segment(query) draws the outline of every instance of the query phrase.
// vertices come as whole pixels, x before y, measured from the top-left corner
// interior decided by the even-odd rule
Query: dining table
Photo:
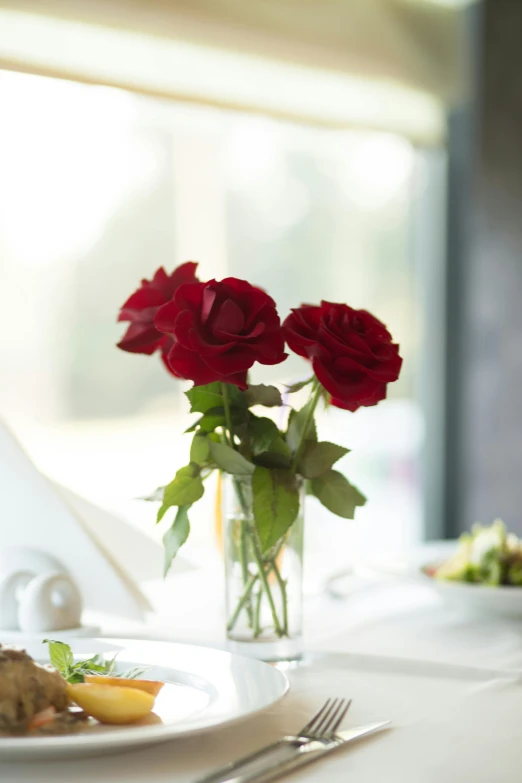
[[[305,583],[303,656],[301,660],[280,664],[290,683],[289,693],[269,709],[242,722],[146,748],[97,757],[0,763],[0,781],[12,783],[192,783],[224,764],[300,729],[329,696],[353,700],[344,724],[347,728],[382,720],[391,720],[389,728],[338,750],[284,778],[309,783],[518,783],[522,778],[522,620],[466,613],[441,599],[429,586],[388,572],[354,569],[332,581],[323,563],[315,564],[311,555],[307,567],[314,578]],[[165,582],[151,582],[142,586],[156,609],[144,624],[94,616],[102,635],[179,642],[225,648],[222,591],[207,587],[219,583],[219,558],[213,557]]]

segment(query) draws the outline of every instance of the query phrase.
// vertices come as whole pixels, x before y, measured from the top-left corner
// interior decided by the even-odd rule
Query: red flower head
[[[198,386],[218,381],[234,384],[243,389],[247,386],[246,378],[248,369],[257,361],[266,365],[278,364],[285,359],[283,334],[274,301],[263,291],[242,280],[231,277],[220,282],[213,280],[205,283],[197,282],[181,286],[175,293],[173,300],[159,309],[154,320],[155,329],[173,338],[173,345],[167,356],[167,362],[172,372],[180,377],[191,380]]]
[[[155,273],[151,282],[143,278],[140,288],[129,297],[120,310],[118,321],[130,321],[128,328],[118,345],[119,348],[125,351],[150,355],[159,349],[167,369],[172,372],[166,361],[166,356],[173,343],[172,338],[156,329],[154,325],[154,317],[159,308],[166,303],[170,301],[181,284],[195,282],[199,279],[194,275],[198,264],[194,262],[187,262],[176,268],[169,277],[162,266]]]
[[[322,385],[332,396],[332,405],[353,411],[362,406],[373,406],[386,397],[387,384],[397,380],[401,368],[402,360],[398,352],[400,347],[393,343],[391,335],[383,324],[367,311],[353,309],[347,305],[322,301],[320,306],[304,305],[293,310],[284,322],[283,327],[285,338],[291,350],[311,361],[315,374]]]

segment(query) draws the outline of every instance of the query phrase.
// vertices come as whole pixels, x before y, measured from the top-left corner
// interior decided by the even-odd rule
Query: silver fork
[[[301,730],[296,736],[296,739],[302,738],[319,741],[332,738],[344,719],[351,705],[352,700],[339,699],[335,698],[333,699],[327,699],[323,706]]]
[[[340,698],[329,698],[306,725],[295,735],[286,736],[277,742],[226,766],[208,776],[197,781],[196,783],[263,783],[277,777],[343,743],[345,740],[335,736],[350,707],[352,701]]]

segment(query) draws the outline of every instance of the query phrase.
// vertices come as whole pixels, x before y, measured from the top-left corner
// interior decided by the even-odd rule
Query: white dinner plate
[[[69,642],[77,659],[86,658],[100,652],[109,660],[117,653],[117,670],[122,671],[134,666],[151,667],[144,676],[148,679],[162,680],[166,684],[156,699],[152,721],[124,726],[104,726],[97,724],[78,733],[68,735],[0,738],[0,760],[24,760],[53,757],[67,757],[109,753],[158,743],[223,726],[249,717],[267,708],[283,697],[288,689],[288,681],[281,671],[260,661],[213,649],[172,643],[110,639],[77,639]],[[48,663],[47,646],[39,642],[24,645],[29,654],[40,663]]]

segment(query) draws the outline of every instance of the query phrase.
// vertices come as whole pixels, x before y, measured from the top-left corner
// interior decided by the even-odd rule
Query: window
[[[125,510],[132,520],[152,530],[153,509],[129,501],[169,480],[189,449],[181,434],[189,420],[182,385],[166,375],[157,357],[132,356],[114,348],[123,328],[115,323],[118,308],[139,282],[161,265],[168,269],[186,260],[199,260],[201,277],[240,276],[268,290],[277,302],[281,316],[302,302],[328,298],[371,310],[388,325],[402,349],[404,369],[387,402],[351,415],[331,409],[320,421],[321,435],[354,449],[343,467],[370,499],[355,524],[334,518],[315,504],[309,515],[308,542],[311,549],[325,546],[324,525],[333,527],[348,547],[398,548],[416,542],[423,535],[423,501],[420,470],[426,415],[418,393],[426,329],[418,290],[432,277],[414,255],[412,239],[418,219],[414,193],[423,156],[403,137],[379,133],[315,129],[263,117],[146,98],[114,89],[0,71],[0,102],[4,110],[0,131],[0,248],[2,313],[0,406],[2,413],[42,469],[54,479],[107,506]],[[305,362],[292,355],[282,366],[262,368],[263,378],[279,383],[306,377]],[[212,526],[212,492],[194,513],[194,546],[208,542]],[[429,383],[440,383],[434,367]]]

